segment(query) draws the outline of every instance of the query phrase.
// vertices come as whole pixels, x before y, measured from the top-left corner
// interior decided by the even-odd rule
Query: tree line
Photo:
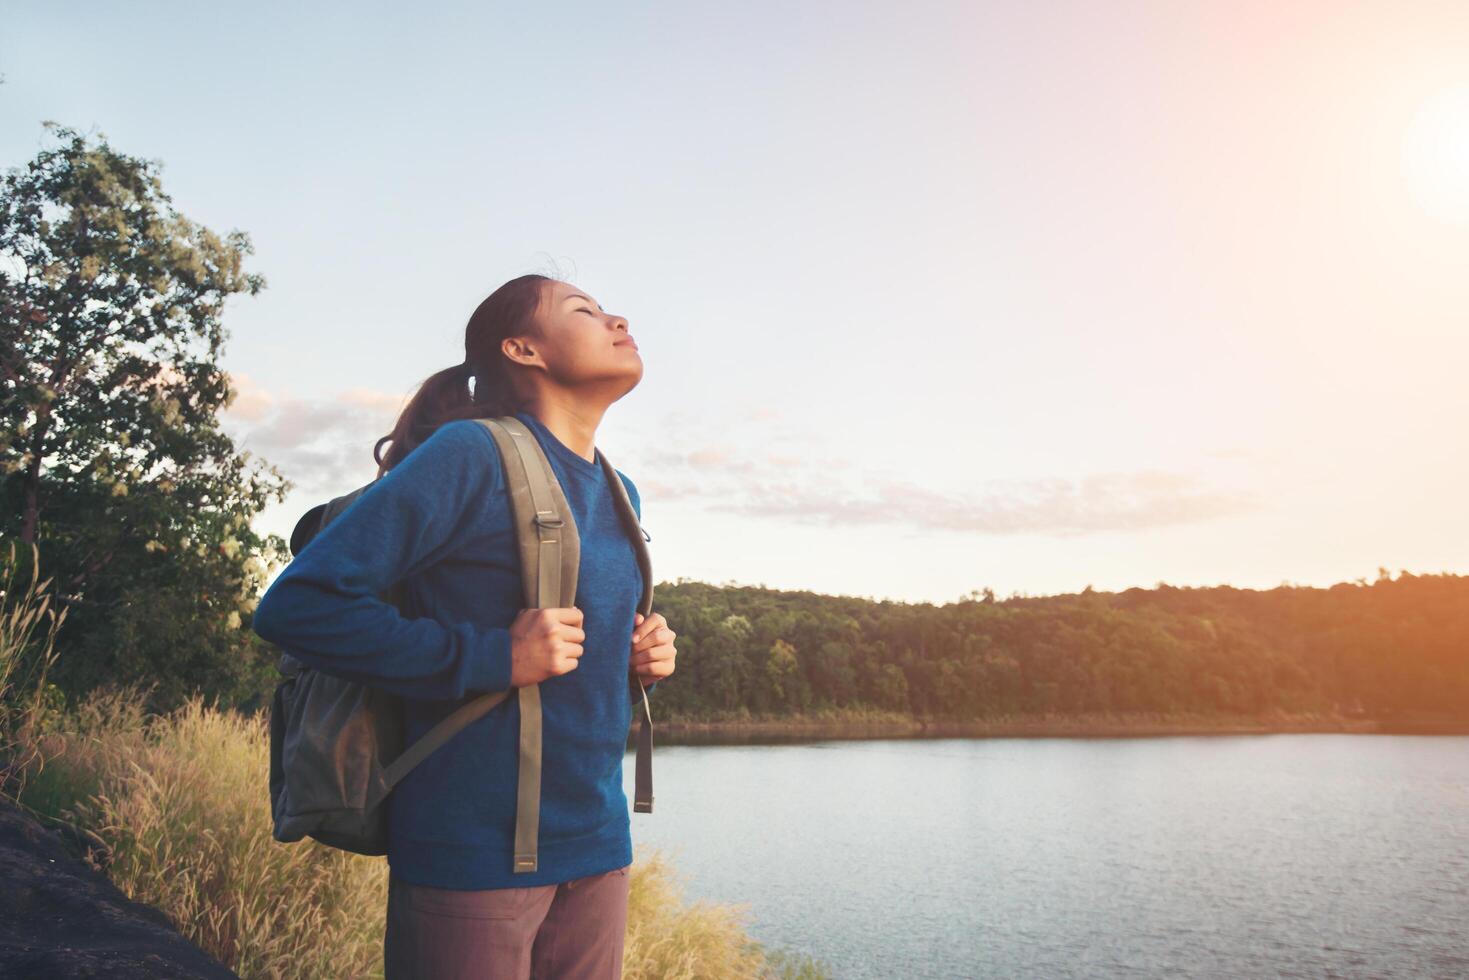
[[[824,712],[892,712],[918,718],[969,720],[1044,714],[1207,714],[1322,713],[1379,718],[1434,714],[1469,719],[1469,576],[1391,574],[1380,569],[1378,579],[1317,588],[1286,585],[1267,590],[1174,586],[998,600],[988,590],[948,604],[911,603],[682,581],[658,585],[655,605],[678,633],[678,669],[654,691],[660,717],[699,720],[802,716]]]

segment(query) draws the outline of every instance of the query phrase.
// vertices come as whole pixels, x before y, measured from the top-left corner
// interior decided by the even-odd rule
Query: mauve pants
[[[413,885],[390,875],[385,942],[385,980],[618,980],[621,976],[629,887],[629,866],[556,884],[483,890],[456,890]]]

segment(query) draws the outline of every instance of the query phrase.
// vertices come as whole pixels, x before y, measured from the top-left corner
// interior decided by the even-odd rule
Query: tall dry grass
[[[6,551],[0,558],[0,794],[17,795],[27,774],[39,761],[36,748],[40,728],[49,709],[56,707],[56,689],[47,682],[47,675],[57,656],[55,638],[66,617],[66,609],[58,611],[51,604],[52,579],[40,580],[40,548],[30,543],[29,580],[16,578],[21,567],[17,554],[17,542],[13,539],[5,541]]]
[[[94,694],[39,740],[42,764],[27,782],[22,801],[41,812],[65,818],[98,834],[109,852],[96,858],[126,895],[163,909],[184,935],[246,978],[340,978],[382,976],[381,951],[388,867],[383,859],[348,854],[308,841],[286,845],[272,840],[268,799],[268,720],[264,713],[245,715],[207,705],[197,698],[167,716],[145,716],[142,707],[144,692],[131,689]],[[684,902],[673,870],[658,852],[642,851],[632,867],[624,974],[630,980],[735,980],[739,978],[822,978],[820,965],[804,956],[767,950],[746,935],[742,906]]]
[[[269,815],[267,730],[262,716],[216,710],[196,698],[168,716],[144,716],[137,690],[100,694],[83,703],[70,726],[43,736],[40,748],[46,766],[29,780],[21,801],[92,831],[107,844],[106,872],[127,896],[163,909],[182,934],[246,978],[367,977],[379,972],[387,864],[310,843],[286,846],[272,840]]]

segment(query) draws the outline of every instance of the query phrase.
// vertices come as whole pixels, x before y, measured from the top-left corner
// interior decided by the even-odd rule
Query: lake
[[[656,745],[654,755],[655,813],[631,815],[635,846],[664,849],[683,880],[686,898],[747,905],[747,930],[760,942],[814,954],[842,978],[1111,977],[1469,977],[1469,736],[1285,734],[1094,738],[980,738],[833,740],[761,745]],[[626,793],[633,797],[633,756],[624,765]]]

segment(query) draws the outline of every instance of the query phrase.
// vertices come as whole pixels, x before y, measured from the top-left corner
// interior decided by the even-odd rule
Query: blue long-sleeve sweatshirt
[[[325,527],[284,569],[258,603],[253,629],[307,665],[404,695],[406,736],[414,741],[470,696],[511,687],[511,624],[524,605],[518,549],[499,447],[481,422],[459,419],[444,424]],[[519,755],[519,701],[513,694],[422,762],[396,786],[388,801],[389,860],[395,876],[414,884],[465,890],[552,884],[625,866],[632,862],[629,809],[621,778],[632,708],[628,675],[634,615],[643,587],[634,547],[621,523],[599,459],[591,463],[558,440],[533,413],[515,412],[539,439],[571,507],[581,543],[575,606],[582,610],[586,637],[576,669],[542,681],[543,755],[537,871],[517,874],[512,869]],[[376,596],[398,580],[406,580],[406,615]],[[640,518],[640,498],[632,481],[618,472]]]

